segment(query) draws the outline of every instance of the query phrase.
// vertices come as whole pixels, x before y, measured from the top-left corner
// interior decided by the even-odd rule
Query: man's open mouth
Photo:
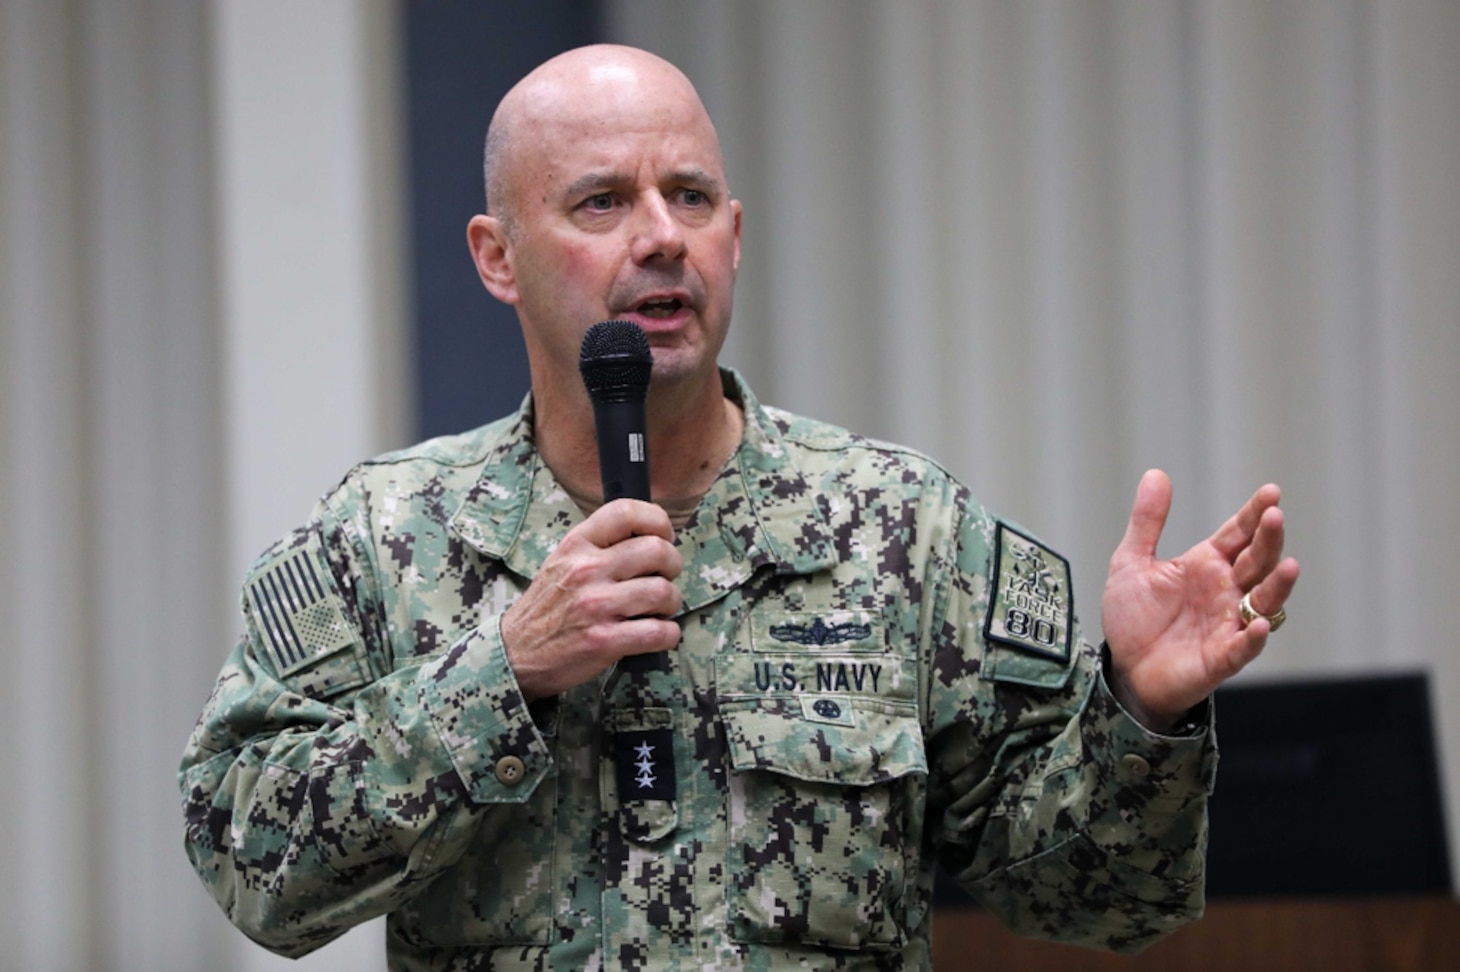
[[[638,305],[635,309],[637,313],[649,318],[667,318],[675,314],[684,306],[682,301],[676,298],[661,298],[648,300]]]

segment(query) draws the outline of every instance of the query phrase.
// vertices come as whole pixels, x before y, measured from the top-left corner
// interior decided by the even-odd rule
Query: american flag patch
[[[279,675],[285,675],[354,643],[353,633],[342,615],[332,586],[311,554],[313,547],[283,551],[260,568],[246,587],[246,595],[254,611],[266,645],[273,655]]]

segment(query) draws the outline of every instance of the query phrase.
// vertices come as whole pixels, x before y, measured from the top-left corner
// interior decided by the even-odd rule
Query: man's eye
[[[608,193],[600,193],[585,200],[583,204],[584,208],[595,211],[604,212],[613,209],[613,196]]]
[[[685,204],[693,207],[697,207],[706,204],[708,200],[706,194],[701,191],[693,189],[685,189],[682,193],[682,200]]]

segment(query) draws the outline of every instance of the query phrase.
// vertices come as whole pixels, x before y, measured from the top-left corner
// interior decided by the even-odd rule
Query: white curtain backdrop
[[[211,648],[228,618],[227,565],[218,556],[224,537],[217,347],[212,272],[211,172],[203,21],[192,4],[130,2],[0,2],[0,521],[0,629],[5,636],[0,694],[0,965],[10,970],[168,969],[171,955],[205,956],[217,909],[183,888],[190,869],[180,852],[178,799],[170,779],[216,652]]]
[[[0,0],[0,592],[0,658],[0,969],[40,972],[309,969],[384,970],[382,929],[367,925],[297,964],[272,956],[231,929],[186,862],[175,773],[184,742],[239,628],[237,587],[246,565],[274,538],[305,518],[314,498],[356,460],[402,443],[409,421],[403,387],[400,232],[394,7],[384,0],[213,0]]]
[[[1099,584],[1141,470],[1164,466],[1177,483],[1168,552],[1200,539],[1264,480],[1280,481],[1305,574],[1287,626],[1248,678],[1424,669],[1432,676],[1453,820],[1460,799],[1460,666],[1446,609],[1460,589],[1460,381],[1460,5],[1450,0],[1034,0],[808,0],[728,3],[614,0],[614,35],[671,56],[697,80],[719,124],[746,219],[746,254],[729,357],[769,401],[928,450],[966,480],[990,507],[1035,529],[1075,561],[1084,624],[1096,634]],[[183,742],[236,630],[237,581],[246,562],[354,460],[400,442],[408,415],[402,379],[398,175],[393,169],[397,71],[389,1],[0,0],[0,632],[0,798],[0,967],[33,970],[264,969],[282,965],[229,930],[185,863],[173,773]],[[367,928],[292,968],[381,968],[379,931]]]
[[[1460,5],[1450,0],[1266,0],[1196,3],[1179,0],[824,0],[687,4],[666,0],[614,0],[614,36],[667,55],[696,79],[722,133],[733,191],[745,202],[745,255],[728,359],[745,371],[764,399],[929,451],[967,481],[987,506],[1034,529],[1072,558],[1083,624],[1098,634],[1100,585],[1142,470],[1162,466],[1175,480],[1175,508],[1161,552],[1173,555],[1208,534],[1263,481],[1283,485],[1291,549],[1305,565],[1288,624],[1244,679],[1421,669],[1431,674],[1455,841],[1460,795],[1460,659],[1451,609],[1460,591]]]

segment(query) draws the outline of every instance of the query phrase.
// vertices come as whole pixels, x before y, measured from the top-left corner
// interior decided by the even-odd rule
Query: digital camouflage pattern
[[[311,522],[264,553],[244,586],[245,634],[225,664],[180,767],[190,859],[231,920],[255,940],[284,955],[303,955],[358,923],[387,912],[390,965],[395,970],[928,969],[934,861],[939,861],[1016,932],[1124,950],[1138,949],[1201,912],[1206,803],[1216,759],[1210,731],[1176,739],[1147,733],[1119,710],[1101,676],[1098,651],[1076,640],[1070,653],[1036,650],[1052,634],[1009,614],[1014,585],[1059,600],[1045,569],[1055,556],[1020,532],[1019,569],[995,584],[996,524],[942,468],[916,453],[761,406],[730,372],[725,384],[746,411],[744,442],[676,539],[684,558],[681,644],[645,672],[611,672],[555,699],[526,706],[506,660],[498,620],[580,513],[532,446],[530,405],[504,421],[362,464],[320,503]],[[984,637],[994,588],[1002,619],[1039,642]]]

